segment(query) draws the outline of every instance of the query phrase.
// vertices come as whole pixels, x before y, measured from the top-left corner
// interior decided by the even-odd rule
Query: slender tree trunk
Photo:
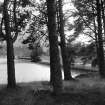
[[[104,3],[105,1],[101,0],[101,5],[102,15],[103,23],[104,35],[104,42],[105,40],[105,12]]]
[[[96,2],[97,8],[97,15],[98,29],[98,43],[99,51],[98,52],[99,56],[98,54],[99,64],[99,69],[100,75],[101,77],[105,77],[105,69],[104,71],[105,67],[104,57],[103,44],[102,33],[102,29],[101,16],[101,7],[100,0],[96,0],[97,4]]]
[[[71,74],[70,70],[71,72],[71,67],[69,66],[71,66],[69,61],[68,56],[66,44],[65,40],[64,27],[64,21],[63,17],[62,4],[62,0],[58,0],[58,15],[59,13],[58,18],[58,23],[59,29],[58,30],[60,35],[61,43],[60,42],[61,52],[63,65],[64,73],[64,80],[71,80],[72,79]]]
[[[13,41],[11,35],[10,27],[9,20],[9,16],[7,6],[8,8],[8,3],[9,1],[8,0],[4,0],[4,8],[3,12],[4,22],[6,35],[7,49],[7,67],[8,81],[8,86],[9,88],[13,88],[16,87],[15,74],[14,60],[14,56]]]
[[[14,59],[14,52],[13,43],[11,39],[9,37],[7,40],[7,63],[8,77],[8,87],[13,88],[17,87],[16,86],[15,73]]]
[[[95,44],[96,52],[97,62],[99,65],[98,61],[99,63],[99,56],[98,58],[99,54],[99,50],[98,41],[98,36],[97,32],[96,21],[95,22],[96,18],[94,18],[94,28],[95,40]],[[95,11],[93,7],[93,13]]]
[[[47,4],[48,18],[48,27],[49,35],[50,51],[50,64],[51,82],[53,86],[53,90],[55,94],[58,94],[62,92],[62,75],[61,70],[60,59],[59,54],[58,43],[58,39],[56,27],[56,0],[47,0]]]

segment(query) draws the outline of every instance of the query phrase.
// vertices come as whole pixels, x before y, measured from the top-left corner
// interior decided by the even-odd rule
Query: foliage
[[[94,42],[91,43],[91,44],[84,46],[83,45],[78,53],[78,54],[81,58],[81,60],[82,60],[84,64],[89,61],[91,60],[91,61],[95,58],[97,58],[96,47]]]
[[[41,45],[36,44],[38,45],[33,46],[33,48],[31,54],[31,58],[32,62],[36,62],[41,61],[40,56],[41,56],[43,52],[41,47],[39,46]]]
[[[79,54],[79,52],[82,46],[81,43],[71,44],[71,42],[69,43],[67,43],[67,45],[68,57],[71,63],[73,64],[75,61],[76,57],[80,57]]]
[[[96,1],[94,0],[91,1],[91,0],[86,1],[88,0],[81,0],[77,1],[79,0],[74,0],[73,3],[76,8],[76,10],[77,11],[73,12],[72,16],[75,17],[74,25],[72,27],[74,30],[74,35],[76,35],[83,34],[88,36],[92,38],[93,41],[95,39],[94,32],[95,34],[94,26],[95,28],[94,23],[96,15]]]
[[[33,8],[31,15],[29,27],[26,32],[30,35],[26,38],[28,39],[23,40],[23,43],[26,44],[32,42],[32,43],[35,42],[44,43],[41,45],[48,46],[49,46],[48,37],[48,31],[47,26],[48,20],[47,11],[46,2],[43,0],[41,0],[40,3],[34,2],[33,5],[34,5]],[[70,31],[70,27],[71,27],[69,23],[69,19],[68,21],[66,14],[69,15],[71,15],[66,13],[69,11],[70,10],[65,10],[67,11],[62,11],[65,13],[64,16],[64,23],[65,21],[64,26],[64,30],[65,32],[63,33],[66,33],[67,30],[67,32]],[[70,42],[71,40],[71,42],[75,40],[77,37],[77,35],[67,35],[65,34],[66,40]],[[65,4],[62,5],[65,6]]]
[[[72,59],[73,63],[75,61],[76,57],[81,58],[81,60],[82,60],[84,64],[89,61],[93,60],[95,60],[93,59],[97,57],[96,51],[96,47],[95,42],[91,42],[90,44],[86,45],[79,43],[74,44],[76,43],[73,44],[69,43],[67,44],[68,54],[69,58]]]
[[[46,3],[42,1],[40,2],[42,3],[38,3],[34,4],[33,10],[35,10],[33,11],[39,14],[34,14],[32,11],[31,15],[31,19],[30,17],[31,23],[30,21],[29,27],[26,32],[30,35],[24,40],[23,39],[23,44],[32,43],[30,44],[39,43],[43,43],[41,44],[47,46],[48,44],[48,40],[47,25],[47,12]]]
[[[22,32],[23,28],[24,30],[25,28],[30,16],[30,10],[26,8],[29,7],[31,4],[30,3],[23,0],[14,0],[13,2],[9,1],[8,4],[8,11],[9,19],[10,27],[9,25],[11,32],[11,36],[13,40],[13,42],[16,40],[19,32]],[[0,29],[0,33],[2,33],[1,39],[3,37],[6,41],[6,38],[4,26],[4,20],[3,22],[4,18],[3,16],[2,16]],[[2,15],[2,10],[3,11],[1,8],[1,13]],[[3,4],[4,3],[0,4],[3,5]],[[28,1],[30,0],[26,0]],[[24,7],[23,5],[24,3]]]

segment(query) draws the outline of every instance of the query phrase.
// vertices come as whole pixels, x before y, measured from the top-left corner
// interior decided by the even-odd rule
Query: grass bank
[[[5,86],[1,85],[0,88],[0,105],[105,105],[105,79],[101,79],[98,74],[92,74],[89,76],[85,76],[79,77],[75,80],[77,81],[63,81],[63,89],[64,89],[62,94],[58,96],[53,96],[51,93],[51,88],[48,82],[39,82],[21,83],[17,85],[20,86],[15,89],[7,89]]]

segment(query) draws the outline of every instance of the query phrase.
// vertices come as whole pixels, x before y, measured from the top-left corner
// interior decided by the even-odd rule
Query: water
[[[15,65],[16,82],[21,83],[21,82],[25,82],[40,81],[49,81],[50,79],[50,68],[47,66],[42,65],[29,62],[28,64],[28,62],[24,63],[23,62],[19,63],[17,62]],[[2,58],[0,60],[0,84],[6,84],[7,82],[7,70],[6,59]],[[72,71],[72,76],[74,77],[78,75],[79,74],[81,73],[73,72]],[[62,74],[63,76],[63,73]]]

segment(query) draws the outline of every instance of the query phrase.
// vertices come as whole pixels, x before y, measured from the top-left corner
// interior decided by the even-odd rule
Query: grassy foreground
[[[0,88],[0,105],[105,105],[105,79],[101,79],[98,75],[99,74],[95,74],[95,75],[84,76],[80,76],[75,80],[77,81],[63,81],[63,87],[64,91],[61,95],[57,96],[53,96],[50,91],[51,89],[48,82],[39,82],[23,83],[17,85],[20,87],[16,87],[18,88],[11,90],[13,89],[8,89],[4,86],[1,85]]]

